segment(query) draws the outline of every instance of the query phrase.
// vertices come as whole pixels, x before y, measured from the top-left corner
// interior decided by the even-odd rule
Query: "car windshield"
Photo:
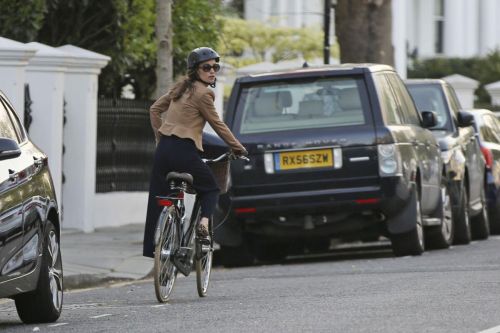
[[[437,125],[430,129],[442,129],[446,128],[449,113],[448,113],[444,95],[442,89],[437,85],[430,85],[414,84],[416,85],[409,84],[408,89],[411,95],[414,100],[417,107],[418,111],[432,111],[436,113],[437,117]]]
[[[344,126],[363,125],[367,124],[366,110],[364,110],[361,96],[366,96],[364,85],[360,79],[348,78],[329,78],[312,81],[296,81],[267,83],[243,88],[237,106],[237,113],[241,115],[240,134],[248,134],[300,129],[321,128],[326,128]]]

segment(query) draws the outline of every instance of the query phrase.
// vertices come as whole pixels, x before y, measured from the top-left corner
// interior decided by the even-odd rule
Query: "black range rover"
[[[382,235],[390,237],[395,255],[421,254],[424,249],[424,226],[429,226],[432,240],[438,242],[445,237],[446,225],[451,223],[449,197],[442,177],[443,167],[439,147],[432,133],[425,128],[436,124],[435,113],[427,112],[420,115],[400,78],[391,67],[382,65],[346,65],[301,69],[292,71],[249,76],[237,79],[233,88],[224,120],[249,151],[250,162],[234,161],[231,173],[232,188],[219,202],[222,211],[216,222],[228,214],[228,220],[216,229],[216,240],[221,246],[222,258],[226,265],[241,265],[255,256],[260,259],[276,259],[305,246],[311,251],[328,250],[331,238],[373,240]],[[204,145],[207,152],[217,151],[219,143],[214,137],[206,136]]]

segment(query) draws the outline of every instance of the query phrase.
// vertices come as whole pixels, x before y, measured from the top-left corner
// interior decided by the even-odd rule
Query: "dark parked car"
[[[31,142],[12,107],[4,95],[0,91],[0,298],[13,298],[21,321],[26,323],[41,322],[52,322],[58,319],[61,313],[63,296],[63,276],[60,249],[60,223],[59,214],[46,155]]]
[[[474,127],[476,131],[481,149],[486,162],[485,166],[486,172],[485,182],[488,204],[490,228],[491,233],[500,234],[500,122],[492,111],[484,109],[475,109],[470,112],[474,118]]]
[[[485,189],[485,163],[473,127],[473,118],[468,112],[463,111],[454,90],[446,81],[437,79],[414,79],[405,81],[419,111],[432,111],[437,114],[438,122],[431,130],[438,140],[441,149],[447,175],[450,180],[449,187],[449,192],[452,200],[453,214],[454,239],[456,244],[468,244],[472,238],[477,239],[486,239],[489,235],[489,225]]]
[[[441,226],[450,223],[446,181],[442,180],[443,167],[438,144],[430,131],[425,128],[436,125],[435,115],[431,112],[420,115],[402,81],[391,67],[382,65],[347,65],[307,68],[285,72],[249,76],[236,79],[225,116],[226,123],[249,151],[250,162],[235,161],[232,166],[232,190],[220,199],[222,218],[229,209],[228,221],[217,228],[216,239],[221,246],[222,258],[226,265],[240,264],[256,256],[261,259],[279,258],[305,245],[311,251],[328,250],[331,238],[350,240],[375,240],[381,235],[389,236],[395,255],[418,255],[424,251],[424,226],[430,226],[433,237],[448,237]],[[206,137],[206,151],[217,151],[216,139]]]

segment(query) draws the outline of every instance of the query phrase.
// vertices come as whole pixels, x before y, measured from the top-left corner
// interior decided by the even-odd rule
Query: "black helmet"
[[[208,60],[215,59],[216,62],[219,62],[219,56],[217,52],[212,49],[208,47],[201,47],[195,49],[191,51],[187,59],[187,68],[190,69],[194,68],[196,65],[200,63]]]

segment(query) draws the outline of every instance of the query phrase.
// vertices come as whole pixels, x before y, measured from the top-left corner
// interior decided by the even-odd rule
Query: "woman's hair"
[[[197,79],[196,69],[192,68],[188,70],[187,75],[181,78],[172,88],[169,93],[173,101],[179,100],[187,91],[191,95],[194,91],[195,88],[194,83]]]

